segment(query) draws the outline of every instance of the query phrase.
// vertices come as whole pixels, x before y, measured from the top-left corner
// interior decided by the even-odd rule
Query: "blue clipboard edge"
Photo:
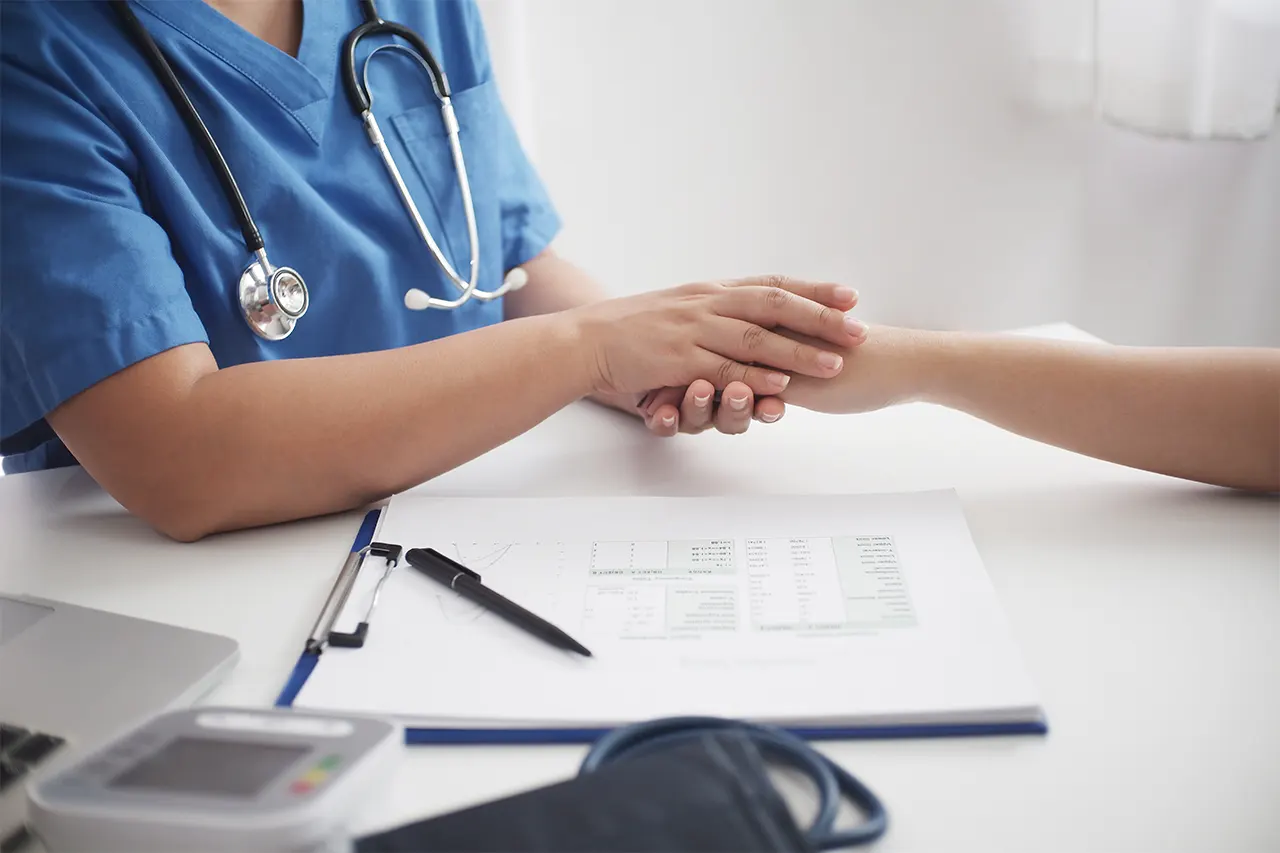
[[[844,727],[785,727],[790,733],[808,740],[842,740],[932,738],[1017,735],[1048,735],[1047,719],[1011,723]],[[406,745],[446,744],[451,745],[559,745],[592,743],[610,730],[595,728],[535,729],[467,729],[405,728]],[[292,707],[294,701],[319,661],[320,653],[303,651],[275,703],[275,707]],[[357,550],[371,544],[381,518],[381,510],[376,508],[366,514],[351,549]]]
[[[1047,735],[1047,722],[1040,720],[1021,723],[924,725],[917,726],[817,727],[781,727],[795,736],[812,741],[906,739],[1020,735]],[[406,728],[406,745],[572,745],[593,743],[611,729],[531,729],[523,730]]]
[[[318,663],[319,653],[304,651],[300,657],[284,687],[274,703],[275,707],[290,707]],[[357,551],[371,544],[382,516],[382,508],[376,507],[367,512],[356,535],[349,553]]]

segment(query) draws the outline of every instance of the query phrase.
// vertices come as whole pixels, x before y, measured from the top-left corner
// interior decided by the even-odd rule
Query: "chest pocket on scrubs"
[[[473,201],[480,252],[478,288],[491,291],[497,289],[505,272],[502,268],[503,261],[500,190],[503,175],[497,135],[500,131],[500,107],[495,83],[491,82],[453,93],[451,99],[460,128],[459,139]],[[434,101],[393,116],[390,120],[429,198],[418,200],[419,212],[442,250],[462,280],[468,278],[470,249],[461,191],[438,103]],[[437,272],[438,287],[431,288],[437,295],[453,297],[459,293],[432,261],[429,266]]]

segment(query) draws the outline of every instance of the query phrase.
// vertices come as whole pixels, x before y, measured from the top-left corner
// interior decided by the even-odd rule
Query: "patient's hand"
[[[719,405],[715,401],[713,384],[701,379],[686,388],[667,388],[652,392],[641,401],[640,411],[649,429],[657,435],[670,436],[678,432],[697,433],[714,427],[722,433],[735,434],[745,432],[753,419],[766,423],[776,422],[782,417],[788,402],[819,411],[834,412],[868,411],[898,402],[896,381],[901,372],[893,349],[902,347],[905,330],[880,327],[884,340],[876,341],[876,332],[865,332],[859,343],[841,353],[845,365],[838,376],[825,380],[795,375],[784,392],[777,396],[754,398],[751,389],[741,383],[730,383],[721,395]],[[817,344],[814,340],[798,333],[777,329],[778,333],[802,343]],[[877,350],[869,354],[860,352],[869,347]]]
[[[917,337],[922,334],[911,330],[885,326],[872,326],[861,344],[844,352],[845,364],[840,374],[829,381],[794,375],[788,386],[779,396],[786,403],[817,411],[833,413],[856,413],[867,412],[909,401],[915,398],[927,377],[923,360],[918,357],[920,348]],[[803,342],[804,336],[786,334]]]
[[[739,434],[745,432],[753,419],[768,423],[780,420],[786,407],[775,395],[755,399],[750,388],[741,382],[730,382],[716,402],[714,385],[707,380],[698,380],[685,388],[666,388],[650,393],[641,404],[641,413],[648,428],[656,435],[671,436],[678,432],[697,433],[713,428],[725,434]]]

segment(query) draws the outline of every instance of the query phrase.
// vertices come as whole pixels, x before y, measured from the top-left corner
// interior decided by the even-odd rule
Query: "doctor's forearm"
[[[218,528],[234,528],[344,509],[380,499],[433,478],[521,434],[589,391],[590,380],[568,330],[552,318],[538,318],[490,327],[400,350],[323,359],[328,364],[302,361],[248,365],[236,376],[224,370],[205,378],[211,411],[222,413],[228,427],[242,419],[234,410],[244,398],[277,399],[269,411],[246,421],[260,425],[259,433],[294,437],[280,442],[274,475],[256,471],[252,488],[238,477],[221,477],[223,488],[235,496],[224,504],[230,514],[218,519]],[[213,428],[204,434],[228,457],[237,449],[219,438],[223,432]]]
[[[504,300],[505,316],[509,319],[537,316],[570,309],[608,298],[609,294],[601,283],[579,267],[548,249],[522,266],[528,277],[524,287],[506,296]]]
[[[505,316],[509,319],[547,314],[567,310],[608,298],[609,294],[601,283],[581,268],[551,251],[547,250],[523,266],[528,278],[527,285],[504,298]],[[589,396],[594,401],[639,417],[637,395],[614,395],[597,393]]]
[[[103,382],[94,404],[114,414],[106,420],[77,415],[75,398],[50,420],[88,471],[126,507],[175,539],[192,540],[216,532],[291,520],[354,508],[424,482],[511,439],[590,391],[592,381],[573,327],[553,316],[508,322],[406,348],[325,358],[268,361],[210,370],[191,363],[178,371],[203,371],[177,395],[172,360],[167,373],[145,376],[145,371],[163,371],[157,360],[209,355],[205,348],[180,348],[147,361]]]

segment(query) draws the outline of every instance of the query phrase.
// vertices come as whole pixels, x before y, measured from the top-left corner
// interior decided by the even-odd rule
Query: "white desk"
[[[624,417],[583,404],[425,488],[453,494],[630,494],[794,493],[958,488],[980,551],[1043,697],[1051,730],[1049,736],[862,742],[821,745],[881,795],[890,811],[891,829],[878,846],[885,850],[1192,850],[1239,851],[1280,848],[1280,503],[1122,469],[1025,441],[953,412],[920,406],[843,419],[794,410],[776,425],[755,424],[746,436],[701,435],[665,441],[650,438]],[[360,513],[219,537],[189,546],[166,541],[126,514],[77,469],[0,479],[0,587],[228,634],[242,643],[243,662],[208,701],[267,705],[281,688],[358,527]],[[359,829],[369,831],[565,778],[575,771],[583,748],[416,747],[388,795],[370,807]]]

